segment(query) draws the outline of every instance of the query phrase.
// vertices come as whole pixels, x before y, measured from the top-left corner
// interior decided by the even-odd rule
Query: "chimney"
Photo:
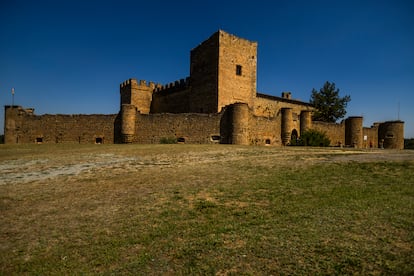
[[[282,98],[289,99],[291,99],[291,92],[282,92]]]

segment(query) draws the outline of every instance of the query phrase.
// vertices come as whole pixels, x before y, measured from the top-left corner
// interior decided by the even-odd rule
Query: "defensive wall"
[[[5,143],[9,144],[32,143],[110,143],[114,143],[114,124],[117,114],[107,115],[60,115],[62,114],[53,115],[47,114],[38,116],[34,114],[34,109],[25,109],[19,106],[5,106]]]
[[[135,106],[126,104],[122,105],[120,113],[108,115],[35,115],[33,109],[25,109],[19,106],[6,106],[5,143],[10,144],[33,143],[127,143],[158,143],[165,138],[172,138],[181,143],[206,144],[211,143],[217,143],[247,145],[265,145],[276,146],[289,145],[292,139],[300,138],[300,133],[306,130],[313,129],[323,132],[329,137],[332,146],[344,146],[360,148],[390,148],[403,149],[403,121],[393,121],[374,124],[371,128],[362,127],[362,117],[351,117],[339,123],[326,123],[311,120],[311,111],[303,111],[294,121],[292,108],[282,108],[275,116],[269,117],[257,116],[251,108],[245,103],[236,103],[226,107],[219,113],[204,114],[200,113],[169,113],[141,114]]]

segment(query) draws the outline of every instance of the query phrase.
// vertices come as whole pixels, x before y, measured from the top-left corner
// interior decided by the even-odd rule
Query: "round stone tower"
[[[388,149],[404,149],[404,122],[402,121],[390,121],[382,123],[379,126],[378,133],[378,137],[379,147],[381,148],[382,147]]]
[[[249,115],[249,106],[245,103],[236,103],[231,106],[232,108],[232,132],[231,136],[232,144],[241,145],[249,145],[249,131],[248,127]]]
[[[363,117],[359,116],[355,116],[351,117],[348,117],[345,121],[345,145],[346,145],[358,148],[362,148],[363,146]]]
[[[121,109],[121,121],[122,119],[121,127],[122,143],[131,143],[134,141],[135,133],[135,123],[136,115],[137,111],[135,106],[134,105],[126,104],[122,104]]]
[[[300,118],[300,133],[301,135],[306,131],[312,128],[312,111],[303,110],[305,111],[301,111]]]
[[[290,142],[291,136],[291,132],[293,128],[293,121],[292,108],[282,108],[281,111],[282,118],[281,119],[281,137],[283,145],[288,145]]]

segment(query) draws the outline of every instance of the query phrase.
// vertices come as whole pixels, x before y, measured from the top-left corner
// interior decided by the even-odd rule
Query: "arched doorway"
[[[299,136],[297,130],[295,129],[293,129],[291,133],[291,137],[290,144],[295,145],[297,144]]]

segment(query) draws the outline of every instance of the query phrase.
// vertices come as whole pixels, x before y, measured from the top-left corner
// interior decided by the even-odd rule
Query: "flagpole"
[[[400,119],[400,101],[398,101],[398,117],[397,117],[399,121]]]
[[[13,87],[11,90],[12,96],[12,109],[14,106],[14,96],[15,92]]]

